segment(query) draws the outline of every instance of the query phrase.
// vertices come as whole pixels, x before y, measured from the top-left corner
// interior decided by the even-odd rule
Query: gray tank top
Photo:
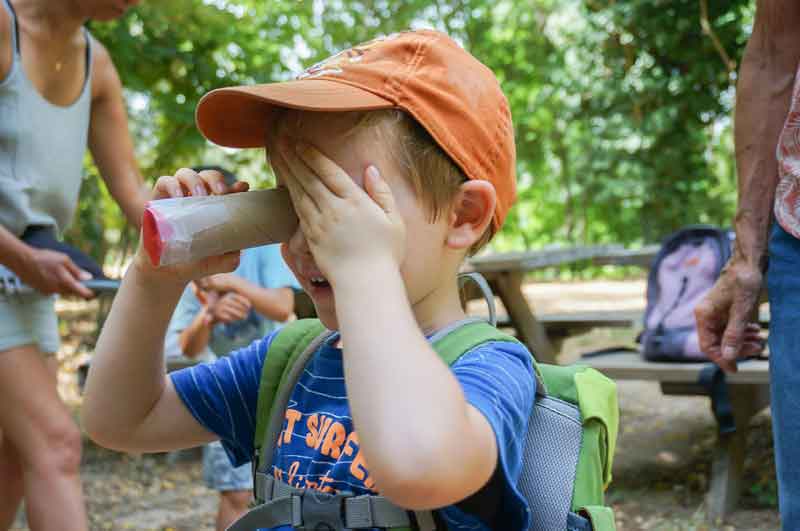
[[[22,67],[17,20],[12,5],[6,0],[0,0],[9,13],[12,21],[11,29],[13,54],[12,65],[5,79],[0,81],[0,224],[17,236],[21,235],[27,226],[34,225],[52,226],[60,233],[69,225],[76,207],[82,179],[82,162],[86,151],[90,116],[92,64],[91,41],[88,31],[84,28],[87,45],[87,65],[83,89],[78,99],[68,106],[57,106],[44,99],[26,75]]]

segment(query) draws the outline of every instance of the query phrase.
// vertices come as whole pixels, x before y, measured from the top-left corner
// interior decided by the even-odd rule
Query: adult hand
[[[340,167],[314,147],[302,142],[290,147],[284,143],[281,147],[276,161],[280,170],[286,177],[285,182],[298,215],[300,227],[321,272],[334,285],[338,274],[349,276],[358,273],[365,265],[388,261],[399,268],[404,258],[406,236],[405,225],[396,206],[391,189],[376,167],[370,165],[365,171],[363,189]]]
[[[77,266],[67,254],[47,249],[41,249],[30,247],[30,251],[24,261],[25,265],[17,274],[24,283],[47,295],[55,293],[66,295],[75,295],[87,299],[94,297],[94,293],[80,282],[92,278],[91,274]]]
[[[232,271],[239,264],[240,251],[233,252],[218,256],[208,257],[192,263],[160,267],[153,266],[143,249],[140,237],[140,244],[134,259],[134,266],[146,278],[152,281],[184,283],[217,273]],[[176,197],[218,195],[246,191],[249,187],[247,183],[239,181],[228,187],[221,172],[214,170],[205,170],[198,173],[188,168],[182,168],[173,176],[161,176],[156,183],[153,192],[154,199]]]
[[[726,372],[736,372],[736,359],[758,354],[764,349],[764,341],[759,335],[760,326],[751,320],[757,315],[759,300],[763,278],[759,269],[749,265],[735,255],[726,266],[712,289],[695,309],[700,349]]]
[[[210,309],[210,313],[212,317],[212,323],[222,322],[223,323],[229,323],[242,320],[246,318],[252,305],[248,299],[236,293],[230,292],[222,295]]]

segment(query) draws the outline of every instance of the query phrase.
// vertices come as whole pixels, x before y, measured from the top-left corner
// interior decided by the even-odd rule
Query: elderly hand
[[[760,326],[751,319],[757,315],[759,299],[763,279],[760,270],[747,264],[734,255],[722,272],[720,277],[712,289],[696,307],[695,311],[700,349],[726,372],[736,372],[736,359],[758,354],[764,349],[764,340],[759,336]]]

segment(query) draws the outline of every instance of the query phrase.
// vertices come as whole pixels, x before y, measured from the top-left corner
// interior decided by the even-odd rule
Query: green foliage
[[[765,481],[751,485],[748,490],[749,494],[754,497],[759,506],[777,508],[778,506],[778,493],[777,484],[774,479],[771,481]]]
[[[496,72],[509,99],[517,133],[519,200],[494,248],[531,248],[549,243],[652,242],[684,224],[700,222],[728,224],[735,202],[735,181],[730,124],[735,78],[720,50],[734,62],[739,61],[753,15],[750,1],[709,2],[707,18],[711,35],[701,29],[701,2],[694,0],[561,0],[410,0],[398,3],[387,0],[174,0],[168,4],[146,1],[117,22],[90,25],[93,33],[109,49],[125,86],[138,159],[148,179],[191,164],[222,163],[256,186],[272,181],[259,150],[232,151],[215,148],[201,138],[193,123],[194,106],[204,93],[219,86],[282,80],[334,52],[378,35],[413,27],[434,27],[449,33]],[[118,211],[99,190],[95,170],[90,169],[73,237],[93,240],[87,249],[102,254],[107,247],[103,234],[121,227]]]
[[[724,127],[731,110],[732,77],[710,39],[701,31],[699,2],[693,0],[610,3],[605,8],[595,6],[588,19],[590,31],[581,33],[578,42],[601,53],[593,61],[597,66],[583,106],[592,135],[583,137],[595,146],[593,159],[574,157],[595,190],[595,204],[591,208],[608,225],[608,232],[625,241],[640,238],[651,241],[683,225],[703,221],[727,224],[731,211],[731,194],[714,193],[719,179],[730,179],[731,175],[715,175],[715,167],[709,152],[716,147],[712,142],[714,127]],[[748,2],[717,2],[709,8],[709,22],[725,48],[738,61],[745,38]],[[595,241],[603,235],[589,232],[589,239]],[[614,210],[628,215],[608,216]],[[722,156],[728,159],[732,154],[727,150]]]

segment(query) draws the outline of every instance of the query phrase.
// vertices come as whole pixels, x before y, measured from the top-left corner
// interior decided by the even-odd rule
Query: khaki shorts
[[[37,293],[15,294],[8,295],[0,292],[0,354],[4,351],[27,345],[37,345],[41,352],[50,355],[54,354],[59,350],[60,342],[57,319],[54,305],[55,295],[48,296]]]

